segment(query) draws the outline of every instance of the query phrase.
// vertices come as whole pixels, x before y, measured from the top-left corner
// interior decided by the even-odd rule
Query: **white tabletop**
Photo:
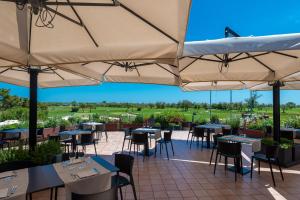
[[[133,131],[133,132],[137,132],[148,133],[156,133],[162,131],[160,129],[148,128],[138,128],[134,130]]]
[[[77,129],[79,130],[75,130],[63,131],[58,134],[63,135],[77,135],[86,134],[90,134],[91,132],[91,130],[83,130]]]
[[[229,127],[230,129],[230,126],[229,125],[219,124],[206,124],[202,125],[199,125],[195,127],[210,129],[222,129],[223,127],[227,127],[225,128]]]
[[[103,125],[103,123],[95,122],[86,122],[81,124],[85,125],[90,126]]]

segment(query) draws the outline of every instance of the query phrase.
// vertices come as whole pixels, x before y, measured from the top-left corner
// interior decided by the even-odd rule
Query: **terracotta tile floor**
[[[205,148],[201,151],[194,143],[191,150],[186,143],[187,131],[175,131],[173,134],[173,140],[175,156],[170,155],[170,160],[166,160],[166,153],[164,148],[161,155],[158,153],[157,157],[152,156],[148,158],[143,162],[142,156],[135,156],[134,177],[137,191],[138,199],[203,199],[228,199],[232,200],[237,199],[261,199],[265,200],[270,199],[300,199],[300,165],[289,168],[283,170],[285,181],[283,182],[280,177],[279,171],[275,166],[275,176],[277,187],[273,187],[272,181],[268,166],[264,162],[262,165],[262,171],[260,176],[255,170],[252,181],[249,174],[243,176],[239,175],[236,183],[234,180],[234,173],[229,171],[225,172],[222,160],[217,167],[216,175],[213,174],[213,165],[209,166],[209,159],[211,154],[211,150]],[[97,145],[99,155],[113,163],[113,154],[122,150],[123,132],[109,132],[109,139],[107,144],[104,139]],[[130,185],[122,190],[125,198],[126,199],[133,199],[133,195]],[[40,199],[45,199],[50,196],[48,192],[33,194]],[[60,199],[64,198],[64,191],[60,189],[59,194]],[[88,153],[94,153],[93,147],[88,147]],[[245,158],[244,165],[249,165]],[[232,160],[228,162],[232,165]],[[168,151],[171,152],[171,147]],[[127,152],[126,144],[125,148]]]

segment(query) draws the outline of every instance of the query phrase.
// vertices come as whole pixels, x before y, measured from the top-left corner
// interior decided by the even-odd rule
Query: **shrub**
[[[79,111],[79,107],[72,107],[71,110],[71,112],[78,112]]]
[[[277,143],[279,142],[273,140],[273,138],[263,138],[261,141],[261,143],[267,146],[279,145],[281,149],[288,149],[292,148],[293,144],[293,141],[283,138],[280,139],[280,143]]]
[[[300,128],[300,117],[292,117],[294,118],[290,118],[285,122],[285,126],[287,127]]]
[[[35,151],[31,153],[31,159],[34,164],[40,165],[49,164],[53,163],[53,160],[55,156],[62,153],[62,151],[60,143],[56,141],[46,141],[36,146],[36,147]]]
[[[233,129],[236,129],[240,127],[240,118],[236,117],[237,118],[233,118],[226,120],[226,124],[231,125],[229,126]]]
[[[210,120],[212,124],[213,123],[219,123],[220,121],[218,116],[216,115],[212,115]]]
[[[138,106],[137,111],[141,111],[142,109],[143,108],[139,107]]]
[[[9,149],[7,149],[0,151],[0,164],[16,161],[21,161],[30,160],[30,158],[29,151],[22,148],[17,149],[11,148]]]
[[[44,127],[47,128],[54,128],[58,126],[58,120],[54,118],[50,118],[44,123]]]
[[[253,130],[260,130],[265,131],[265,127],[266,128],[264,124],[261,122],[253,122],[255,123],[250,123],[247,128]]]
[[[144,121],[144,119],[142,115],[137,115],[135,118],[134,123],[138,123],[137,124],[145,122]]]

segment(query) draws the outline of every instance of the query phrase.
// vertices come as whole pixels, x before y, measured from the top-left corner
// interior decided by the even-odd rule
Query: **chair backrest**
[[[130,155],[126,154],[115,154],[115,166],[119,169],[121,173],[124,173],[130,176],[132,175],[132,171],[134,162],[134,157]]]
[[[80,130],[84,129],[83,123],[82,125],[81,122],[78,126],[78,129],[82,129]]]
[[[294,134],[292,130],[280,130],[280,136],[281,138],[285,138],[289,140],[293,140],[294,138],[293,139],[293,134]]]
[[[189,131],[193,131],[194,127],[198,124],[194,123],[190,123],[190,127]]]
[[[65,131],[66,129],[67,128],[63,125],[60,125],[59,128],[59,132]]]
[[[194,127],[194,130],[193,135],[197,137],[204,137],[205,135],[205,128],[198,127]]]
[[[105,125],[104,124],[100,125],[101,124],[95,126],[95,130],[98,132],[102,132],[105,131]]]
[[[142,144],[148,142],[148,137],[146,133],[132,133],[132,140],[131,140],[133,144]]]
[[[82,134],[80,138],[80,141],[82,144],[87,143],[92,143],[94,140],[94,134],[92,133],[88,134]]]
[[[44,128],[41,128],[37,129],[37,135],[39,135],[39,136],[43,135],[43,132]]]
[[[224,136],[221,134],[217,134],[213,135],[213,146],[216,147],[217,145],[218,138]]]
[[[219,140],[217,145],[218,151],[221,155],[225,155],[231,157],[236,157],[241,156],[241,144],[240,142],[236,142],[222,141]]]
[[[131,129],[129,128],[125,128],[123,129],[124,131],[125,136],[131,136]]]
[[[48,140],[55,141],[57,141],[57,143],[60,139],[60,135],[49,135],[48,138]]]
[[[266,126],[266,133],[268,136],[272,135],[273,130],[272,132],[272,126]]]
[[[222,131],[223,135],[231,135],[231,128],[224,128],[223,126]]]
[[[276,158],[278,157],[279,147],[278,145],[267,146],[266,144],[265,149],[265,154],[267,158]]]
[[[169,131],[165,132],[164,133],[164,140],[167,141],[171,141],[172,134],[172,130]]]
[[[118,198],[117,187],[112,187],[112,188],[103,192],[98,193],[94,194],[80,194],[72,193],[72,200],[104,200],[117,200]]]

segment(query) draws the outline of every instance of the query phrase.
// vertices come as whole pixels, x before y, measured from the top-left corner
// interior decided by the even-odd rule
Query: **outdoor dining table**
[[[291,131],[293,133],[293,137],[294,139],[299,138],[300,138],[300,129],[292,128],[281,127],[280,130],[283,131]]]
[[[85,134],[91,134],[92,131],[90,130],[76,129],[78,130],[71,130],[59,132],[59,135],[67,135],[72,137],[72,148],[73,154],[76,150],[76,144],[77,136]]]
[[[250,146],[251,148],[251,152],[257,152],[261,150],[261,139],[247,137],[234,135],[227,135],[218,138],[218,141],[226,141],[239,142],[246,147]],[[228,168],[232,171],[235,171],[235,167],[237,167],[237,171],[241,174],[243,175],[249,173],[250,171],[249,169],[243,166],[241,166],[239,157],[237,160],[238,165],[235,166],[231,168]]]
[[[86,122],[81,124],[84,126],[89,126],[93,128],[91,129],[95,129],[95,126],[98,125],[105,125],[103,123],[95,122]]]
[[[71,192],[75,192],[78,193],[83,192],[82,189],[91,191],[92,190],[100,189],[103,191],[111,188],[111,177],[113,173],[120,170],[99,156],[92,156],[59,163],[28,168],[0,173],[0,197],[7,199],[27,199],[27,196],[33,193],[53,188],[61,187],[65,187],[66,193],[66,199],[71,199]],[[95,188],[100,185],[102,187]]]
[[[206,147],[209,148],[210,148],[211,143],[210,138],[211,138],[210,134],[214,132],[216,133],[218,131],[222,131],[222,127],[223,128],[231,127],[229,125],[217,124],[206,124],[202,125],[194,126],[197,128],[202,128],[206,129],[207,134],[206,139],[206,143],[207,143]]]
[[[148,138],[148,134],[160,134],[161,132],[161,130],[160,129],[150,128],[138,128],[133,130],[132,129],[132,133],[136,133],[147,134],[147,143],[146,141],[144,148],[145,154],[146,156],[150,156],[154,153],[152,152],[150,152]]]

